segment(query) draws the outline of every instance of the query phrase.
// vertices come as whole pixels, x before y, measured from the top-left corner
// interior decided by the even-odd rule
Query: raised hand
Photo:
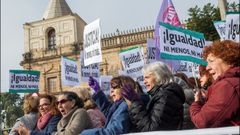
[[[89,83],[89,85],[96,93],[100,91],[100,87],[98,82],[97,81],[97,80],[90,76],[89,79],[88,85]]]
[[[138,94],[136,92],[130,85],[126,84],[122,87],[122,96],[128,100],[132,102],[133,101],[140,100],[140,98]]]
[[[201,90],[197,90],[194,96],[195,100],[195,102],[198,101],[204,102],[206,99],[206,97],[207,91],[206,91],[202,89]]]

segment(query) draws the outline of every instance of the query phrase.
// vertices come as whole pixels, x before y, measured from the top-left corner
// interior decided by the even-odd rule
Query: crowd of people
[[[167,65],[161,62],[156,62],[143,66],[144,84],[148,93],[144,93],[138,82],[134,81],[131,77],[122,75],[112,78],[110,82],[110,90],[109,97],[102,91],[98,81],[92,77],[89,78],[89,87],[95,91],[92,95],[88,89],[80,89],[79,93],[72,91],[66,91],[58,95],[41,94],[39,97],[27,95],[25,96],[23,108],[24,112],[24,116],[18,118],[10,133],[10,135],[108,135],[114,135],[139,132],[175,130],[201,128],[208,128],[232,126],[240,126],[240,66],[240,44],[233,41],[227,40],[215,42],[211,45],[204,47],[203,53],[203,57],[209,65],[205,66],[200,65],[199,70],[200,78],[194,78],[194,82],[184,74],[180,73],[173,74]]]

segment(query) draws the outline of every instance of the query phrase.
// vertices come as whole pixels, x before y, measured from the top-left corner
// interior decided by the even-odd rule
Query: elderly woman
[[[99,84],[94,78],[90,77],[89,80],[89,86],[96,92],[93,96],[93,100],[95,101],[97,105],[107,118],[106,123],[103,128],[97,128],[86,130],[81,133],[81,135],[115,135],[122,134],[130,132],[131,124],[129,116],[126,102],[123,100],[121,92],[121,87],[122,87],[124,83],[121,78],[121,76],[117,76],[119,77],[114,77],[110,82],[111,87],[110,92],[110,96],[113,101],[113,103],[110,102],[104,93],[100,88]],[[134,80],[132,84],[132,85],[136,85],[135,84]]]
[[[207,46],[204,48],[203,55],[204,59],[209,63],[206,68],[212,76],[214,80],[209,88],[208,86],[208,92],[205,103],[201,101],[202,95],[200,91],[195,94],[195,101],[190,108],[190,112],[191,118],[196,127],[201,128],[220,127],[227,126],[240,125],[240,106],[239,102],[240,96],[240,69],[239,65],[240,55],[239,51],[240,49],[240,44],[229,40],[218,42],[214,42],[211,46]]]
[[[18,133],[16,129],[18,129],[21,123],[27,127],[25,128],[31,129],[29,130],[33,130],[34,129],[38,119],[38,112],[39,98],[35,96],[31,96],[30,94],[25,96],[23,106],[24,116],[21,117],[16,120],[16,122],[12,128],[9,134],[10,135],[18,135]]]
[[[91,120],[86,111],[83,107],[84,105],[82,100],[80,99],[76,93],[68,91],[66,91],[59,95],[57,103],[59,111],[60,111],[63,117],[62,118],[59,122],[57,126],[57,133],[54,135],[75,135],[79,134],[85,129],[91,128],[92,126]]]
[[[137,94],[132,88],[127,85],[123,86],[123,90],[122,93],[125,99],[128,103],[130,116],[132,123],[136,126],[139,131],[148,131],[165,130],[169,130],[180,129],[182,124],[183,116],[183,106],[185,99],[184,93],[182,89],[178,84],[173,81],[173,75],[169,69],[164,63],[160,62],[156,62],[150,64],[143,67],[144,83],[146,86],[148,94],[151,96],[150,100],[147,104],[147,106],[145,106]]]
[[[56,97],[52,95],[45,94],[41,94],[40,97],[38,109],[39,109],[40,116],[38,119],[37,124],[35,130],[30,130],[28,129],[24,126],[21,127],[19,131],[18,131],[20,135],[49,135],[55,133],[57,130],[57,124],[61,118],[61,117],[57,108],[55,104],[56,100]]]

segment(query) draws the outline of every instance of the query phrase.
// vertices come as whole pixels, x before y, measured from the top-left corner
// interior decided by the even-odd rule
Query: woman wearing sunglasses
[[[25,125],[21,125],[19,128],[18,133],[21,135],[50,135],[57,131],[57,124],[61,118],[60,114],[55,104],[56,102],[56,97],[52,95],[42,94],[44,95],[40,95],[39,105],[38,108],[40,115],[40,116],[38,119],[37,124],[35,130],[29,130]]]
[[[84,106],[83,102],[78,96],[76,93],[68,91],[66,91],[59,95],[57,103],[58,107],[59,110],[63,117],[62,118],[59,122],[57,126],[57,133],[54,135],[75,135],[79,134],[85,129],[91,128],[92,126],[91,120],[86,111],[83,107]]]

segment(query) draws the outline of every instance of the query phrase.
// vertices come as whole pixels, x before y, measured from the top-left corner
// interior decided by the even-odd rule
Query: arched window
[[[56,45],[56,38],[55,31],[56,30],[52,29],[48,32],[48,49],[54,49]]]

